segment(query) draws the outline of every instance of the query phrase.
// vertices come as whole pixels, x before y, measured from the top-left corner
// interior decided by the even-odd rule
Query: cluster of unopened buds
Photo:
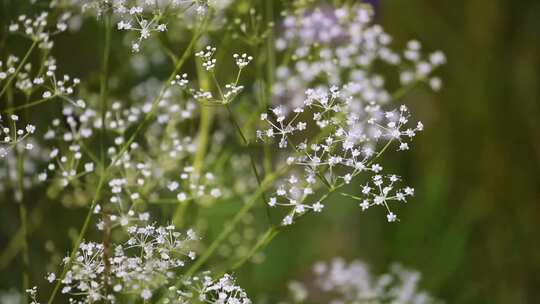
[[[214,69],[217,59],[213,58],[215,51],[216,53],[216,48],[211,46],[207,46],[205,49],[195,53],[195,56],[201,58],[202,62],[202,67],[207,71],[211,71]]]
[[[253,57],[252,56],[248,56],[245,52],[241,55],[237,54],[233,54],[233,58],[235,59],[236,63],[237,66],[241,69],[247,66],[253,59]]]

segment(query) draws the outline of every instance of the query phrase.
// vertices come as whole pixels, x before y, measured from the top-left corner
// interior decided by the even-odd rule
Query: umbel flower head
[[[131,48],[134,53],[140,52],[143,42],[151,37],[151,35],[160,33],[168,30],[167,22],[183,16],[192,12],[199,16],[204,16],[207,12],[210,6],[207,0],[161,0],[157,1],[115,0],[79,0],[76,4],[80,6],[83,11],[91,11],[95,12],[97,16],[101,17],[107,14],[111,14],[114,18],[117,30],[131,32],[137,36],[131,43]]]
[[[261,115],[261,120],[268,126],[257,131],[257,136],[264,141],[276,141],[292,174],[278,184],[275,194],[268,201],[269,207],[282,206],[288,209],[281,223],[285,225],[293,224],[295,218],[311,211],[320,212],[324,206],[324,201],[329,195],[356,180],[371,180],[374,184],[356,188],[360,196],[349,193],[340,193],[358,201],[363,211],[375,205],[386,208],[386,217],[389,222],[399,221],[391,207],[389,201],[403,202],[414,193],[411,187],[398,187],[399,176],[392,174],[383,174],[381,155],[388,150],[406,151],[410,149],[410,142],[424,127],[421,122],[412,123],[409,109],[405,105],[397,106],[392,104],[416,84],[428,82],[434,90],[440,89],[440,80],[432,75],[433,71],[445,62],[445,56],[439,50],[426,57],[422,55],[420,43],[414,40],[409,42],[404,51],[394,51],[391,46],[392,38],[378,24],[373,24],[371,7],[363,5],[352,5],[333,9],[325,7],[305,10],[300,13],[286,15],[282,25],[283,31],[276,41],[277,50],[282,50],[287,64],[276,68],[277,83],[273,87],[275,107]],[[399,84],[388,83],[385,78],[389,71],[397,71]],[[382,70],[381,65],[390,67]]]
[[[275,196],[271,197],[268,203],[271,207],[282,206],[290,208],[282,223],[286,225],[292,224],[295,217],[299,216],[310,210],[319,212],[323,209],[322,196],[315,191],[323,186],[332,191],[352,182],[353,178],[362,175],[372,175],[373,187],[367,185],[361,188],[364,198],[344,194],[361,201],[360,205],[363,211],[373,206],[383,206],[387,211],[387,218],[389,222],[397,221],[397,216],[390,210],[389,201],[405,202],[407,197],[413,194],[412,188],[397,189],[396,185],[400,178],[393,174],[384,179],[381,173],[383,167],[377,162],[378,158],[392,143],[396,143],[398,151],[408,150],[411,139],[424,127],[419,121],[414,128],[409,126],[410,115],[407,107],[401,106],[396,110],[383,111],[381,107],[373,107],[369,105],[363,108],[357,108],[357,98],[342,91],[336,87],[331,87],[328,91],[321,89],[316,90],[310,89],[306,91],[306,97],[302,106],[296,107],[290,114],[281,106],[275,107],[270,114],[261,115],[261,119],[270,126],[266,129],[258,131],[258,137],[264,140],[277,138],[279,148],[286,151],[290,146],[292,151],[286,157],[288,166],[292,166],[298,173],[291,175],[278,186]],[[297,139],[304,137],[308,128],[317,129],[322,136],[310,141]]]

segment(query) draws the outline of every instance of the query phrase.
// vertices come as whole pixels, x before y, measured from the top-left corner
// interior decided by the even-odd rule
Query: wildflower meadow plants
[[[19,208],[19,230],[0,257],[0,267],[6,267],[18,253],[23,260],[20,300],[35,303],[251,303],[258,298],[239,286],[233,274],[247,262],[261,260],[261,254],[272,239],[306,216],[316,216],[337,198],[357,205],[360,213],[375,209],[385,210],[380,220],[398,226],[399,212],[414,195],[414,189],[383,163],[382,154],[411,150],[413,140],[425,126],[399,101],[409,90],[423,83],[437,92],[442,82],[434,73],[446,61],[442,51],[424,51],[417,40],[410,41],[401,49],[374,19],[370,5],[345,1],[340,5],[314,1],[283,1],[277,13],[271,1],[153,0],[60,0],[56,1],[31,1],[10,16],[0,57],[1,116],[0,177],[2,195]],[[336,294],[335,303],[431,303],[436,301],[424,294],[414,294],[419,274],[394,266],[391,275],[373,278],[362,263],[345,264],[340,260],[315,266],[319,288]],[[79,224],[63,257],[48,264],[46,273],[31,258],[33,217],[30,213],[45,209],[44,204],[55,204],[70,210],[83,210],[85,215],[75,221]],[[66,40],[82,35],[89,23],[100,35],[99,68],[79,75],[67,74],[61,55]],[[215,236],[206,237],[210,220],[204,215],[225,206],[232,211]],[[297,303],[305,300],[310,290],[295,284]],[[30,189],[39,199],[25,195]]]

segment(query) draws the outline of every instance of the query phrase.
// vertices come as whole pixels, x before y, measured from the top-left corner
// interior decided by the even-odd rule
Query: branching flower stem
[[[188,270],[185,274],[186,277],[189,277],[197,272],[200,268],[213,254],[219,246],[234,230],[236,226],[252,207],[253,208],[257,200],[268,190],[272,187],[274,182],[288,172],[292,168],[288,165],[284,165],[268,175],[261,181],[261,184],[258,188],[246,201],[242,207],[231,221],[227,223],[222,231],[206,250],[202,256],[198,257],[196,261]],[[323,132],[313,139],[317,142],[325,133]],[[276,228],[275,226],[271,226],[268,230],[272,230]]]
[[[28,303],[28,297],[26,291],[29,287],[30,267],[28,234],[28,212],[24,200],[24,155],[25,151],[17,149],[17,143],[23,140],[28,135],[18,136],[15,121],[12,121],[12,128],[13,132],[11,136],[14,138],[14,146],[17,159],[15,190],[15,201],[19,206],[19,216],[21,236],[21,247],[22,269],[22,288],[21,292],[22,298],[22,303]],[[8,90],[8,97],[12,92]],[[11,114],[13,112],[7,112]]]
[[[0,97],[2,97],[5,92],[21,69],[25,64],[33,50],[37,46],[38,42],[37,40],[34,40],[32,44],[19,64],[15,71],[9,78],[4,85],[1,91],[0,92]]]
[[[233,270],[240,268],[241,266],[258,252],[267,246],[271,240],[283,230],[285,226],[272,226],[267,229],[259,238],[257,242],[247,253],[244,257],[240,258],[237,262],[233,264],[232,269]],[[339,190],[346,184],[342,182],[336,185],[325,185],[328,187],[328,191],[319,199],[319,202],[322,202],[327,199],[330,195]],[[383,154],[389,147],[393,143],[394,139],[390,139],[380,151],[376,154],[374,158],[369,161],[366,165],[369,166]],[[407,92],[415,86],[411,85],[404,90],[400,90],[393,94],[393,98],[396,100],[400,98]],[[308,210],[304,215],[312,212],[312,210]]]
[[[69,259],[64,266],[62,273],[55,286],[47,302],[49,304],[53,303],[62,282],[69,269],[88,228],[93,211],[95,208],[103,187],[105,181],[110,174],[112,169],[121,158],[139,133],[143,130],[146,125],[154,116],[157,110],[159,102],[171,84],[171,81],[175,76],[190,55],[196,43],[201,36],[207,24],[207,18],[205,18],[202,24],[193,36],[181,57],[176,64],[174,69],[169,77],[165,82],[160,92],[153,101],[151,110],[147,113],[142,122],[137,128],[131,136],[124,144],[117,155],[112,161],[110,165],[103,170],[101,175],[87,214],[82,227],[74,245]]]

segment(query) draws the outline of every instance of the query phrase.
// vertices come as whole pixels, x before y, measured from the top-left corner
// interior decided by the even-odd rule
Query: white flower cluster
[[[363,186],[361,192],[366,197],[357,199],[361,200],[360,206],[363,211],[375,205],[386,207],[387,213],[387,218],[388,222],[393,222],[397,220],[397,216],[391,211],[388,204],[392,201],[399,202],[406,202],[406,197],[414,195],[414,189],[410,187],[406,187],[402,189],[395,189],[395,184],[399,179],[399,177],[395,175],[384,176],[376,174],[371,179],[371,184],[367,184]]]
[[[50,21],[46,20],[50,17],[48,12],[42,12],[34,18],[25,15],[21,15],[13,22],[8,27],[9,32],[19,34],[37,43],[39,48],[44,49],[51,49],[53,46],[53,42],[50,37],[65,31],[69,28],[67,23],[71,17],[71,13],[65,13],[59,16],[54,29],[49,26]]]
[[[289,284],[294,303],[330,303],[334,304],[343,303],[383,303],[406,304],[428,304],[441,303],[425,292],[419,289],[420,273],[403,267],[397,264],[391,265],[390,272],[377,276],[372,274],[365,263],[358,261],[354,261],[348,264],[342,258],[335,258],[330,263],[319,262],[314,266],[315,284],[317,291],[308,291],[305,285],[294,281]],[[310,294],[317,294],[316,298],[310,296]]]
[[[252,303],[247,294],[240,286],[236,285],[234,278],[228,274],[224,274],[220,279],[213,279],[210,275],[210,273],[206,273],[200,276],[196,276],[186,279],[184,283],[188,290],[178,289],[180,290],[173,289],[170,291],[176,291],[177,298],[169,299],[168,303],[192,303],[196,302],[216,304],[250,304]]]
[[[84,11],[91,10],[95,11],[99,17],[109,12],[115,17],[117,30],[135,32],[137,37],[131,44],[132,51],[136,53],[139,52],[143,41],[148,39],[152,34],[167,31],[167,25],[165,22],[168,16],[173,16],[185,13],[190,10],[194,9],[198,15],[203,15],[207,12],[209,4],[207,0],[162,0],[158,1],[152,0],[145,0],[141,1],[133,0],[90,0],[79,3]]]
[[[119,296],[126,294],[134,294],[145,300],[149,300],[155,291],[169,284],[175,276],[175,271],[185,265],[185,257],[192,261],[195,257],[195,253],[190,249],[197,236],[192,230],[188,230],[185,234],[175,231],[173,226],[159,227],[151,225],[144,226],[129,226],[126,230],[130,238],[124,243],[115,245],[111,256],[107,257],[104,253],[105,248],[103,244],[90,242],[81,244],[72,262],[69,257],[64,259],[64,263],[69,263],[70,267],[66,275],[61,281],[63,285],[62,292],[72,295],[76,299],[82,299],[82,303],[91,303],[103,300],[114,302]],[[56,275],[50,273],[47,278],[51,282],[56,281]]]
[[[36,128],[33,124],[28,124],[23,128],[18,128],[17,123],[19,120],[19,116],[13,114],[9,116],[9,122],[5,121],[3,117],[0,114],[0,158],[5,158],[8,154],[10,150],[16,147],[21,144],[24,144],[23,148],[27,150],[32,150],[34,146],[32,143],[27,141],[27,138],[35,132]]]
[[[122,14],[124,19],[117,23],[118,30],[133,31],[138,32],[138,38],[133,42],[131,46],[133,52],[139,52],[142,41],[148,39],[152,32],[163,32],[167,30],[166,24],[158,22],[160,18],[159,14],[154,16],[149,20],[143,15],[144,9],[142,6],[134,6],[126,10],[126,13]]]
[[[257,136],[262,139],[272,139],[277,137],[279,141],[278,145],[282,150],[292,145],[293,153],[287,157],[287,164],[302,169],[303,178],[292,175],[277,189],[276,196],[270,198],[269,205],[273,207],[277,205],[288,207],[290,211],[283,221],[285,225],[292,224],[295,216],[303,214],[310,209],[319,213],[323,207],[320,199],[312,199],[321,183],[331,190],[344,184],[349,184],[353,178],[362,173],[374,173],[376,178],[374,181],[384,195],[385,200],[381,201],[379,195],[375,201],[360,205],[364,210],[373,205],[381,205],[387,208],[389,221],[396,221],[396,216],[386,205],[387,200],[393,200],[395,196],[388,196],[394,184],[399,178],[393,174],[388,185],[383,185],[384,180],[379,173],[383,169],[381,165],[375,162],[379,156],[388,146],[381,147],[384,143],[388,145],[395,141],[399,143],[399,150],[408,150],[408,142],[424,127],[418,122],[415,128],[408,127],[409,119],[408,109],[404,106],[392,111],[382,111],[381,107],[368,105],[363,108],[359,107],[356,97],[342,93],[336,86],[327,91],[322,89],[314,90],[308,89],[303,105],[296,108],[289,114],[282,105],[272,109],[273,119],[266,113],[261,115],[261,119],[270,125],[267,129],[258,131]],[[318,128],[323,137],[308,143],[306,140],[296,143],[298,137],[308,137],[304,134],[308,127]],[[405,201],[405,195],[399,195],[399,201]],[[365,196],[374,195],[370,192],[365,192]]]
[[[233,57],[236,61],[236,65],[241,69],[247,66],[253,59],[253,57],[252,56],[248,56],[245,52],[241,55],[237,54],[233,54]]]
[[[391,48],[392,37],[384,31],[380,25],[372,24],[372,10],[370,6],[359,5],[351,7],[347,6],[334,9],[328,8],[318,8],[301,15],[287,15],[283,23],[283,32],[276,41],[276,48],[293,61],[285,60],[286,64],[278,66],[276,70],[277,83],[272,87],[276,100],[297,106],[303,102],[303,92],[309,88],[332,85],[342,86],[348,85],[350,90],[367,103],[386,103],[391,100],[391,95],[384,87],[384,78],[374,72],[377,63],[385,63],[396,70],[403,85],[411,85],[418,82],[428,82],[434,90],[438,90],[442,84],[439,78],[431,76],[432,72],[446,61],[444,54],[438,50],[425,58],[421,52],[421,44],[417,41],[410,41],[403,52],[396,51]]]

